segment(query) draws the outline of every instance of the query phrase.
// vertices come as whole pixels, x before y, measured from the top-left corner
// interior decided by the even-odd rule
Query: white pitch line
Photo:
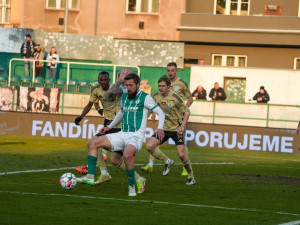
[[[62,194],[50,194],[36,193],[24,192],[4,191],[0,191],[0,193],[9,194],[29,195],[48,196],[70,197],[74,198],[95,199],[115,201],[130,202],[148,203],[166,205],[184,206],[200,208],[205,208],[220,209],[234,211],[241,211],[263,213],[276,214],[285,215],[296,216],[300,216],[300,214],[291,213],[287,212],[281,212],[262,210],[255,209],[235,208],[219,206],[202,205],[198,204],[182,203],[166,202],[147,200],[124,199],[122,199],[105,197],[87,196],[78,195]],[[291,225],[293,224],[288,224]]]
[[[280,225],[300,225],[300,220],[296,221],[292,221],[287,223],[279,224]]]
[[[5,175],[15,174],[28,173],[48,172],[62,170],[70,169],[74,169],[77,167],[66,167],[62,168],[47,169],[33,170],[18,171],[6,172],[2,172],[1,171],[0,176]],[[210,163],[191,163],[194,165],[231,165],[235,163],[227,162],[215,162],[217,163],[212,162]],[[143,164],[134,164],[137,166],[141,166],[145,164]],[[177,163],[174,165],[181,165],[183,164]],[[153,164],[156,165],[165,165],[163,164]],[[109,166],[113,166],[111,165],[106,165]]]

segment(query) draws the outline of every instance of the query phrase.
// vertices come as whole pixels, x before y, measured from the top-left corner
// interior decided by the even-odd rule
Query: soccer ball
[[[77,183],[75,175],[71,173],[67,173],[63,174],[60,178],[60,182],[61,186],[65,189],[73,189],[76,185]]]

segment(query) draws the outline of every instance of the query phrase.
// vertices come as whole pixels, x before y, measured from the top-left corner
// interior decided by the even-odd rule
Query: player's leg
[[[155,157],[150,154],[149,156],[149,160],[148,164],[142,167],[141,166],[141,170],[148,173],[152,173],[153,172],[153,168]]]
[[[108,161],[107,160],[107,150],[103,149],[102,148],[102,153],[104,162]]]
[[[126,169],[126,173],[128,178],[129,188],[129,196],[131,196],[130,191],[134,186],[132,186],[132,182],[134,185],[135,178],[136,172],[135,174],[135,169],[134,160],[132,160],[132,157],[140,151],[142,147],[144,138],[144,134],[139,132],[135,132],[134,135],[130,134],[127,138],[125,136],[125,145],[126,147],[123,153],[123,157]],[[136,181],[137,185],[137,193],[144,193],[145,189],[145,185],[146,179],[142,177],[138,177]]]
[[[136,148],[134,145],[130,144],[128,144],[123,153],[123,158],[125,165],[125,171],[127,175],[128,181],[129,192],[129,196],[136,196],[135,189],[135,168],[133,160],[132,162],[132,157],[134,156],[136,152]]]
[[[102,136],[98,137],[96,136],[89,141],[88,142],[88,171],[86,176],[79,178],[77,178],[77,181],[83,183],[88,183],[86,184],[94,185],[94,178],[95,170],[97,162],[98,154],[98,148],[102,148],[111,149],[112,146],[110,141],[106,136]]]
[[[145,185],[146,179],[140,175],[135,171],[134,177],[135,175],[135,181],[137,185],[137,193],[144,193],[145,189]],[[113,159],[113,154],[117,154],[116,153],[112,153],[111,160],[112,164],[118,168],[122,169],[122,170],[126,171],[126,169],[124,161],[122,158],[119,160],[115,160],[115,156]],[[123,155],[119,153],[118,155],[121,156]]]
[[[155,134],[151,137],[147,144],[147,150],[153,157],[154,158],[161,160],[165,163],[165,169],[163,173],[164,176],[168,174],[171,166],[174,164],[174,161],[166,156],[159,148],[159,145],[165,142],[169,137],[165,131],[165,136],[161,143],[158,139],[157,139]],[[149,164],[148,164],[151,169],[150,170],[151,173],[152,171],[153,165]],[[142,167],[142,170],[147,172],[149,172],[149,170],[147,171],[146,170],[145,166],[144,169]]]
[[[191,162],[190,162],[189,158],[186,153],[185,149],[185,145],[177,145],[177,152],[179,157],[183,163],[183,165],[186,170],[188,174],[188,180],[186,184],[187,185],[192,185],[196,183],[195,179],[194,178]]]
[[[183,169],[183,170],[181,174],[183,176],[187,176],[188,174],[184,166]],[[188,149],[185,145],[185,150],[187,156],[188,154]]]
[[[98,159],[97,163],[99,167],[100,171],[100,175],[95,182],[95,184],[102,184],[100,183],[111,181],[111,177],[108,171],[103,155],[103,150],[104,149],[100,148],[98,150]]]

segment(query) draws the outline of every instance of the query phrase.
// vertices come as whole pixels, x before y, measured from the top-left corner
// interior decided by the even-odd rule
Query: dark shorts
[[[165,136],[161,142],[161,144],[162,144],[170,138],[174,141],[176,145],[184,145],[185,141],[184,140],[184,135],[185,137],[184,133],[182,134],[177,134],[177,131],[164,131],[165,135]],[[157,138],[156,135],[156,131],[153,136],[151,136]]]

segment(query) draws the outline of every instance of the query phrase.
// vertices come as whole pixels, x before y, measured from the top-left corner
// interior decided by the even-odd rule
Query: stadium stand
[[[70,79],[67,89],[68,92],[73,92],[71,93],[77,92],[78,84],[78,80],[74,79]]]
[[[42,77],[36,77],[33,84],[33,87],[44,87],[44,78]]]
[[[21,84],[21,77],[17,75],[13,76],[12,75],[10,82],[10,86],[20,86]]]
[[[90,81],[86,80],[82,80],[84,81],[80,81],[78,85],[78,92],[81,93],[90,93],[91,88],[90,87]]]
[[[47,88],[51,88],[55,87],[56,81],[56,79],[54,78],[48,77],[50,78],[46,78],[44,83],[44,87]]]
[[[98,84],[99,86],[99,82],[98,81],[94,81],[90,83],[90,87],[91,91],[91,93]]]
[[[62,78],[59,78],[56,83],[56,88],[59,88],[61,92],[62,90],[62,92],[66,91],[66,79]]]
[[[6,86],[8,82],[8,76],[3,74],[0,74],[0,86]]]
[[[31,77],[27,76],[23,77],[21,84],[21,86],[27,87],[31,87],[32,85],[31,81]]]

